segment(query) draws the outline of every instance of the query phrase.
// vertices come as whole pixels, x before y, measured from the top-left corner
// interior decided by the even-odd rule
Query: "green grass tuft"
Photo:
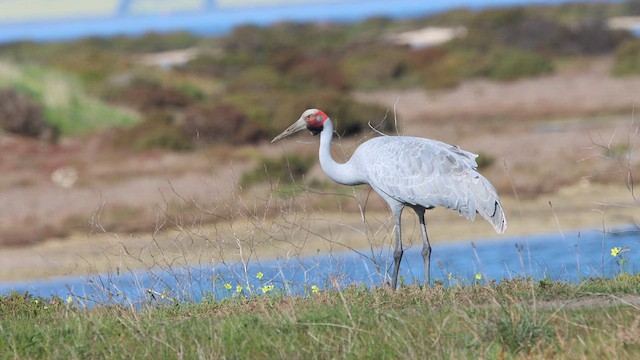
[[[303,296],[285,296],[278,290],[248,298],[238,294],[220,301],[208,297],[200,303],[152,302],[138,310],[115,305],[86,309],[79,305],[81,299],[42,298],[16,293],[0,296],[0,346],[6,358],[142,358],[151,355],[162,358],[194,358],[208,353],[223,358],[405,358],[553,358],[569,354],[573,357],[636,358],[640,355],[638,297],[619,301],[610,301],[630,292],[638,295],[637,276],[629,274],[615,279],[591,279],[577,285],[547,280],[538,281],[522,278],[502,281],[498,284],[430,287],[405,286],[394,292],[387,289],[358,286],[309,293]]]
[[[21,66],[6,62],[0,62],[0,87],[7,87],[12,88],[44,106],[44,117],[46,122],[56,128],[61,135],[75,135],[112,127],[130,127],[139,121],[137,113],[108,104],[88,94],[79,81],[71,75],[37,66]]]

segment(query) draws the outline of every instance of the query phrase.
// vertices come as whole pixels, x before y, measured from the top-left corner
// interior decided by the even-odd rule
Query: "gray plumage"
[[[502,205],[495,189],[489,181],[477,172],[476,154],[463,150],[456,146],[430,139],[402,136],[383,136],[371,139],[360,145],[349,160],[343,164],[336,163],[331,157],[330,146],[333,134],[333,127],[330,119],[321,110],[309,109],[303,113],[300,119],[273,140],[273,142],[306,128],[314,134],[320,134],[320,144],[319,157],[322,170],[337,183],[348,185],[369,184],[388,204],[396,220],[396,240],[394,254],[394,272],[392,278],[392,288],[396,288],[399,267],[403,252],[401,238],[401,214],[405,205],[413,208],[419,218],[424,245],[422,253],[425,265],[425,281],[428,285],[430,278],[430,257],[431,249],[426,231],[425,210],[440,206],[457,211],[461,215],[473,221],[477,212],[491,224],[499,234],[506,230],[506,220]]]
[[[359,146],[350,160],[366,176],[366,182],[370,185],[389,203],[397,202],[404,205],[419,206],[429,209],[439,206],[454,210],[470,220],[474,220],[476,212],[492,224],[498,233],[503,233],[506,227],[506,221],[499,198],[494,187],[481,175],[476,171],[477,165],[475,159],[479,156],[456,147],[439,141],[421,138],[397,136],[386,136],[372,139]]]

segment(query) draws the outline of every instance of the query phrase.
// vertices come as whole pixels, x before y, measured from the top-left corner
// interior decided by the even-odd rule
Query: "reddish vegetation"
[[[222,104],[220,105],[203,107],[201,106],[193,106],[185,113],[183,122],[180,126],[187,138],[191,139],[195,139],[204,143],[214,143],[218,142],[236,144],[256,143],[266,138],[266,133],[259,125],[249,122],[244,113],[239,111],[231,106]]]
[[[21,95],[10,89],[4,89],[0,91],[0,128],[8,132],[16,134],[39,138],[45,140],[54,140],[55,136],[54,129],[43,121],[43,110],[41,105],[35,103],[25,96]]]
[[[182,121],[186,137],[198,136],[211,143],[223,136],[232,143],[257,141],[257,145],[235,149],[228,147],[197,147],[193,152],[175,153],[156,151],[135,152],[127,148],[112,148],[105,139],[114,134],[98,134],[87,138],[65,139],[54,145],[6,133],[0,134],[0,213],[0,245],[24,244],[67,233],[72,230],[93,231],[100,225],[110,225],[109,230],[146,231],[153,229],[158,215],[164,212],[188,212],[195,201],[217,215],[224,215],[225,204],[235,201],[232,193],[237,190],[237,181],[250,165],[251,156],[239,155],[251,152],[253,147],[266,156],[281,156],[283,146],[272,146],[262,129],[248,126],[241,113],[229,106],[190,107]],[[625,178],[621,165],[634,105],[640,86],[640,78],[615,79],[608,76],[609,60],[603,59],[579,68],[567,69],[553,76],[507,83],[476,81],[466,83],[453,90],[430,92],[419,90],[377,92],[357,95],[360,100],[379,103],[391,109],[387,121],[393,121],[392,109],[397,100],[400,133],[434,138],[460,145],[495,161],[482,170],[504,196],[511,196],[513,186],[522,198],[531,197],[577,183],[582,179],[623,183]],[[78,174],[78,181],[70,188],[59,187],[51,181],[52,172],[65,167],[73,168]],[[167,106],[186,106],[185,100],[165,92],[161,98]],[[292,141],[287,148],[314,155],[316,147]],[[322,181],[327,181],[315,168],[305,181],[311,183],[314,177]],[[349,155],[354,140],[342,140],[343,150]],[[333,109],[324,108],[330,117]],[[205,222],[215,219],[212,214]],[[381,119],[371,119],[374,124]]]
[[[175,108],[184,108],[190,104],[190,100],[181,92],[175,89],[163,87],[156,84],[147,84],[143,83],[130,86],[125,89],[121,93],[114,95],[114,101],[123,104],[134,107],[142,111],[157,110],[165,110]]]

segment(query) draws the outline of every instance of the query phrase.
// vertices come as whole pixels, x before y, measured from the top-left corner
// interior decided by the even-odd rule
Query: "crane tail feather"
[[[492,214],[484,213],[480,213],[488,222],[492,224],[497,233],[501,234],[505,232],[507,226],[506,217],[503,210],[502,205],[499,200],[496,200],[494,204],[494,210]]]
[[[505,232],[507,225],[506,218],[502,204],[495,189],[488,180],[481,175],[478,174],[479,176],[473,190],[473,194],[475,195],[475,210],[486,220],[493,226],[497,233],[501,234]]]

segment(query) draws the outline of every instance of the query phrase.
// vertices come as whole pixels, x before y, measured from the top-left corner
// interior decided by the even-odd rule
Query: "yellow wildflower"
[[[256,278],[260,280],[261,279],[263,278],[264,274],[261,272],[259,272],[256,274]]]
[[[232,286],[230,283],[225,283],[224,285],[225,289],[230,290],[231,290]]]
[[[317,293],[319,291],[319,287],[317,285],[313,285],[312,287],[311,285],[311,289],[312,293]]]
[[[611,248],[611,256],[614,257],[618,256],[622,249],[620,248],[622,247],[615,247]]]
[[[236,292],[238,293],[242,292],[243,288],[242,285],[237,285],[236,288]]]
[[[482,274],[478,273],[475,274],[475,279],[478,280],[482,280]]]
[[[66,301],[69,305],[70,304],[73,302],[73,299],[71,295],[66,299]]]

